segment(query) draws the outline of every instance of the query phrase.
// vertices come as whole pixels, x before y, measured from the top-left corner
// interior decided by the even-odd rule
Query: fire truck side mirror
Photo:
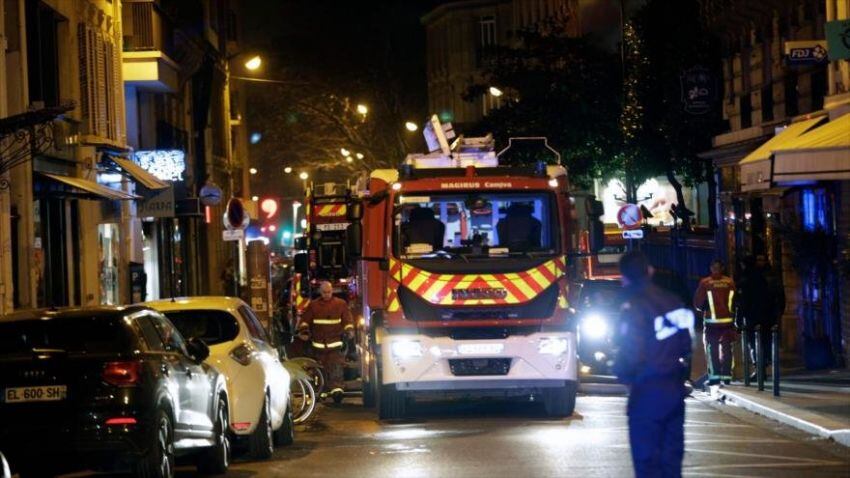
[[[294,255],[293,260],[293,268],[295,272],[304,275],[308,274],[309,264],[308,253],[299,253]]]
[[[346,212],[346,216],[348,221],[353,223],[362,219],[363,215],[363,206],[362,202],[353,200],[347,205]]]
[[[588,206],[588,221],[589,243],[589,248],[591,253],[598,253],[605,245],[605,236],[604,225],[600,218],[604,213],[604,206],[602,202],[590,198]]]
[[[353,260],[355,260],[361,257],[362,237],[362,225],[359,220],[353,220],[351,224],[347,227],[346,234],[345,252],[347,257]]]

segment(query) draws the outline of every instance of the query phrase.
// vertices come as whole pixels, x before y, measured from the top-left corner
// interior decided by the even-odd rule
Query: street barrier
[[[748,340],[750,331],[746,327],[742,329],[741,340],[741,345],[743,368],[743,374],[744,386],[748,387],[751,383],[750,376],[751,365],[750,363],[749,344]]]
[[[771,335],[772,341],[771,345],[772,351],[772,381],[773,395],[777,397],[780,396],[780,371],[779,348],[779,325],[775,324],[771,330]]]
[[[764,373],[765,369],[764,364],[764,352],[762,342],[762,334],[761,325],[756,325],[755,330],[756,363],[756,370],[758,391],[764,391]]]

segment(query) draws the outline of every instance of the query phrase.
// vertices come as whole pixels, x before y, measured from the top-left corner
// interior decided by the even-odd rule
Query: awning
[[[123,170],[127,173],[138,183],[151,190],[161,190],[170,187],[170,184],[164,181],[159,179],[129,159],[112,156],[108,157],[119,166]]]
[[[850,179],[850,112],[801,136],[791,143],[781,148],[775,148],[773,152],[773,181],[779,183],[821,180],[843,180]]]
[[[131,194],[104,186],[93,181],[81,178],[45,173],[39,173],[42,175],[53,180],[102,198],[112,200],[132,200],[139,198]]]
[[[748,191],[769,189],[771,185],[771,164],[770,159],[772,151],[785,147],[826,119],[826,117],[818,117],[789,125],[782,131],[743,158],[739,163],[741,167],[740,176],[741,187],[742,191]]]

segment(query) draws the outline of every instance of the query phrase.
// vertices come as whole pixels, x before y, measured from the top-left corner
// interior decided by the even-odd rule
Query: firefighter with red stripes
[[[311,301],[301,316],[298,328],[298,335],[301,340],[310,341],[315,358],[320,362],[324,369],[327,381],[326,389],[328,394],[338,403],[343,399],[343,369],[344,365],[343,344],[343,337],[350,339],[354,337],[354,321],[348,305],[344,300],[334,297],[332,285],[326,281],[322,281],[319,287],[320,297],[316,300]]]
[[[713,260],[710,266],[710,275],[701,280],[694,296],[693,304],[696,309],[702,312],[704,323],[704,339],[706,358],[708,365],[708,385],[718,385],[722,382],[728,385],[731,380],[731,374],[733,355],[733,345],[737,338],[734,322],[735,284],[731,278],[723,274],[723,263],[719,260]]]

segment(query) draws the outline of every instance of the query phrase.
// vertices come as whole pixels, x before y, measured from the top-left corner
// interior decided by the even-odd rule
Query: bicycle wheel
[[[298,379],[293,386],[291,399],[293,415],[293,422],[297,424],[304,423],[311,416],[315,409],[316,405],[316,393],[310,380],[304,379]]]
[[[316,395],[320,397],[325,388],[325,377],[321,367],[307,366],[304,370],[310,375],[313,387]]]

